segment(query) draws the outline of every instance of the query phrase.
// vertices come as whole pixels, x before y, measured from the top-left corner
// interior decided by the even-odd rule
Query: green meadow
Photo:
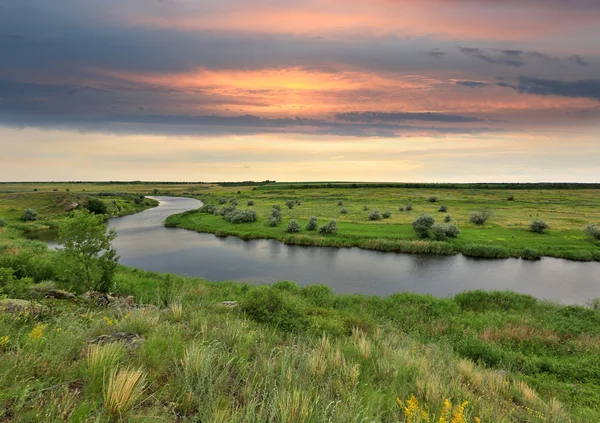
[[[293,184],[276,184],[235,191],[231,190],[223,191],[213,188],[198,196],[206,203],[222,208],[235,198],[238,210],[255,210],[259,218],[253,223],[231,224],[220,216],[195,212],[190,212],[168,218],[168,225],[224,236],[233,235],[244,239],[271,238],[290,244],[344,247],[357,247],[389,251],[452,254],[459,252],[475,257],[534,257],[547,256],[586,261],[600,260],[600,243],[583,232],[588,225],[600,223],[600,189],[538,189],[472,188],[468,186],[459,188],[433,187],[418,188],[362,186],[356,189],[347,184],[332,188],[324,184],[318,187],[298,188]],[[432,216],[441,224],[447,215],[462,230],[459,236],[441,242],[417,239],[411,223],[424,212]],[[304,229],[311,216],[316,216],[320,225],[335,218],[339,229],[337,234],[324,236]],[[473,212],[488,210],[492,214],[485,224],[479,225],[469,222]],[[268,223],[272,205],[281,206],[282,222],[271,228]],[[543,233],[536,233],[529,230],[530,223],[537,219],[544,220],[550,228]],[[297,220],[301,228],[299,233],[289,234],[286,230],[289,219]],[[391,213],[391,217],[372,221],[368,217],[374,210]],[[285,203],[289,200],[300,201],[290,210]],[[219,205],[219,199],[225,199],[227,203]],[[405,210],[410,202],[412,210]],[[447,211],[439,212],[443,205]]]
[[[136,204],[136,195],[168,192],[197,197],[191,186],[110,186],[63,189],[48,185],[48,189],[14,191],[0,195],[0,294],[0,422],[374,422],[411,423],[598,422],[600,418],[600,305],[591,298],[588,306],[564,306],[509,292],[470,291],[446,298],[401,292],[386,298],[357,295],[337,295],[324,285],[301,287],[284,279],[270,287],[161,274],[119,266],[112,280],[110,303],[104,303],[84,294],[82,282],[64,276],[62,256],[40,242],[25,239],[26,232],[63,225],[70,216],[64,204],[98,198],[107,205],[106,217],[137,212],[157,204],[149,200]],[[595,190],[512,191],[449,189],[429,191],[418,188],[337,188],[223,187],[207,184],[201,197],[206,202],[237,198],[239,210],[252,201],[259,217],[255,223],[230,224],[221,217],[197,212],[176,217],[182,224],[213,225],[208,232],[245,231],[241,236],[298,237],[315,240],[362,242],[361,237],[385,240],[390,230],[396,235],[385,242],[405,242],[409,245],[439,245],[439,252],[455,252],[459,242],[481,232],[479,243],[492,242],[487,236],[519,239],[505,249],[531,248],[527,241],[574,234],[572,244],[591,251],[599,247],[582,235],[584,225],[594,222]],[[445,204],[463,232],[450,242],[415,241],[410,223],[423,211],[437,217],[440,204]],[[321,224],[334,217],[339,222],[339,234],[326,236],[305,234],[304,224],[314,214]],[[469,212],[486,206],[495,213],[483,227],[468,227]],[[551,226],[546,234],[533,234],[525,230],[535,209]],[[283,220],[278,227],[268,227],[264,221],[274,203],[281,205]],[[392,217],[375,222],[367,220],[363,206],[392,211]],[[39,220],[27,224],[20,219],[25,208],[36,208]],[[301,223],[300,234],[290,235],[284,230],[290,217]],[[415,208],[409,213],[396,210],[410,200]],[[56,299],[56,289],[66,289],[74,295]],[[291,198],[301,201],[290,210],[284,204]],[[339,200],[350,212],[339,217]],[[432,194],[440,197],[435,205],[427,200]]]

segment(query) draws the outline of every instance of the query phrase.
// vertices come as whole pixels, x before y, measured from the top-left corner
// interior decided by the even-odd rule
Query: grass
[[[190,212],[169,217],[167,225],[224,236],[233,235],[243,239],[266,238],[274,239],[290,244],[341,247],[357,247],[387,251],[453,254],[461,251],[470,256],[494,258],[523,256],[527,259],[546,256],[585,261],[600,260],[600,243],[584,233],[587,224],[600,222],[600,189],[525,189],[521,190],[453,188],[438,189],[392,188],[314,188],[294,189],[294,185],[275,185],[242,191],[238,194],[230,191],[208,190],[199,197],[206,203],[218,205],[217,198],[236,198],[240,205],[238,209],[254,209],[259,215],[257,222],[237,225],[230,224],[219,216]],[[448,212],[461,229],[461,235],[441,244],[428,241],[417,241],[411,224],[421,213],[429,213],[441,223],[446,213],[437,212],[441,202],[448,207]],[[325,236],[303,229],[311,216],[317,216],[320,224],[336,218],[339,229],[337,235]],[[469,223],[469,216],[476,210],[492,209],[493,215],[483,226]],[[273,204],[282,205],[283,222],[277,227],[270,227],[267,220]],[[551,228],[542,234],[530,232],[529,227],[534,219],[544,219]],[[368,214],[376,209],[393,211],[391,217],[383,220],[369,221]],[[288,234],[285,229],[290,218],[296,220],[302,228],[298,234]],[[301,204],[289,209],[283,205],[289,200],[300,200]],[[410,201],[413,205],[413,211],[398,211]],[[340,214],[340,200],[348,213]],[[431,196],[439,197],[436,203],[428,201]],[[254,206],[245,206],[249,200],[254,202]]]

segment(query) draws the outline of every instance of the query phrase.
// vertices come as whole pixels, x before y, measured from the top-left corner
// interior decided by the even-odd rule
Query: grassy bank
[[[233,235],[245,239],[263,238],[276,239],[289,244],[342,247],[353,247],[413,253],[451,254],[461,252],[469,256],[494,258],[521,257],[532,259],[547,256],[585,261],[600,260],[600,243],[583,233],[586,225],[600,222],[600,190],[586,189],[547,189],[527,190],[456,188],[330,188],[325,187],[295,189],[291,186],[267,185],[255,189],[236,192],[215,190],[204,193],[200,198],[206,203],[222,207],[218,199],[237,200],[239,209],[253,209],[259,214],[256,223],[231,224],[219,216],[191,212],[170,217],[166,224],[202,232],[213,233],[220,236]],[[421,213],[428,213],[441,223],[446,215],[451,215],[451,221],[457,223],[462,232],[458,237],[442,242],[417,240],[411,224]],[[315,231],[306,231],[304,227],[311,216],[316,216],[321,224],[333,219],[337,220],[339,230],[336,235],[322,236]],[[469,222],[472,213],[481,210],[492,210],[492,216],[483,226]],[[267,224],[272,205],[280,205],[283,221],[275,228]],[[543,219],[550,227],[544,234],[529,232],[529,226],[534,219]],[[373,221],[368,221],[368,215],[375,209],[392,212],[390,218]],[[298,234],[287,234],[286,225],[289,219],[297,220],[302,229]],[[302,203],[289,210],[284,203],[288,200],[298,200]],[[438,212],[442,205],[446,206],[447,212]],[[408,203],[412,204],[412,211],[405,210]],[[435,202],[429,201],[432,196],[438,197]],[[340,212],[344,207],[346,214]],[[247,206],[249,200],[253,206]]]

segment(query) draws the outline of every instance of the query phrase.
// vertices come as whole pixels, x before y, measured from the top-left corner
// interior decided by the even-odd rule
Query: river
[[[196,276],[215,281],[232,280],[258,284],[286,280],[294,281],[301,285],[320,283],[328,285],[337,293],[361,293],[371,295],[386,296],[400,292],[428,293],[437,296],[448,296],[467,290],[511,290],[566,304],[584,304],[591,298],[600,297],[600,262],[574,262],[561,259],[547,258],[534,262],[517,259],[493,260],[472,259],[459,255],[450,256],[416,255],[373,251],[356,248],[333,248],[290,246],[271,240],[256,240],[246,241],[233,237],[223,238],[181,229],[163,227],[163,221],[170,215],[199,207],[202,203],[195,199],[176,197],[153,197],[161,203],[158,207],[133,215],[111,219],[108,226],[116,228],[119,236],[114,243],[121,258],[121,264],[152,271],[176,273],[188,276]]]

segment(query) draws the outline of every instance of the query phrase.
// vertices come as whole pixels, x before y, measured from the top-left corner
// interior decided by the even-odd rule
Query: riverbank
[[[256,190],[232,192],[209,192],[200,197],[207,204],[221,208],[235,201],[239,210],[255,210],[259,218],[253,223],[233,224],[218,216],[191,211],[167,218],[166,225],[223,236],[236,236],[242,239],[273,239],[292,245],[339,247],[356,247],[381,251],[432,254],[463,254],[468,257],[497,258],[519,257],[533,261],[544,256],[580,261],[600,261],[600,243],[584,233],[586,226],[600,221],[600,190],[554,190],[450,189],[436,190],[380,188],[319,188],[287,189],[264,186]],[[412,222],[424,212],[431,215],[441,224],[447,215],[461,230],[460,236],[442,241],[418,240],[412,228]],[[317,217],[321,225],[334,218],[339,227],[338,234],[323,236],[316,231],[305,231],[305,226],[311,216]],[[488,210],[492,215],[484,225],[477,225],[469,222],[472,212]],[[281,207],[282,222],[273,228],[268,224],[270,212],[273,205]],[[543,219],[550,227],[544,233],[536,233],[529,230],[530,223],[536,219]],[[286,233],[287,221],[295,219],[300,225],[300,232],[293,234]],[[387,210],[391,217],[369,220],[369,216],[376,208],[382,216]],[[288,209],[285,201],[301,202]]]

